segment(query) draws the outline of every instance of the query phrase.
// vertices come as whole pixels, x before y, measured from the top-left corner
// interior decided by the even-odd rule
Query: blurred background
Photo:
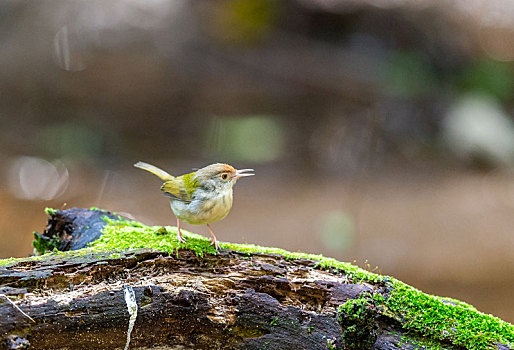
[[[47,221],[43,208],[98,207],[123,213],[150,225],[176,225],[166,198],[159,193],[160,180],[131,166],[141,159],[178,175],[217,161],[256,170],[257,176],[237,182],[234,207],[228,218],[212,226],[220,240],[252,243],[327,255],[384,274],[392,275],[427,292],[461,299],[484,311],[514,323],[514,3],[506,0],[444,0],[432,1],[384,0],[242,0],[214,1],[142,0],[39,1],[4,0],[0,4],[0,258],[31,255],[32,231],[42,232]],[[186,229],[207,235],[205,227],[186,225]]]

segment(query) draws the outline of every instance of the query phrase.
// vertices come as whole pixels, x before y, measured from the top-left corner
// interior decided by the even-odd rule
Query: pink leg
[[[220,248],[219,245],[219,244],[209,224],[206,224],[207,227],[211,236],[211,244],[214,245],[217,250]]]
[[[180,228],[180,221],[177,217],[177,239],[182,243],[186,243],[186,241],[182,235]]]

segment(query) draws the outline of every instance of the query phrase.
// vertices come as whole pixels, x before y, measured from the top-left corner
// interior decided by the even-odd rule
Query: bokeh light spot
[[[267,0],[233,0],[225,2],[223,6],[220,6],[218,16],[216,16],[212,22],[212,31],[217,38],[225,42],[236,44],[251,44],[260,40],[270,32],[279,11],[278,2]]]
[[[473,62],[463,70],[459,77],[458,82],[459,86],[463,91],[470,92],[477,92],[484,93],[501,98],[510,98],[514,90],[514,73],[512,68],[508,63],[496,61],[491,59],[482,59]]]
[[[322,215],[319,219],[320,240],[325,248],[331,251],[341,251],[350,247],[354,240],[354,221],[349,215],[342,211],[332,211]]]
[[[484,94],[469,94],[457,100],[454,105],[450,108],[442,125],[442,138],[445,145],[457,156],[467,161],[484,163],[491,166],[505,166],[510,167],[514,166],[514,124],[508,115],[503,111],[501,106],[495,98]]]
[[[387,92],[397,96],[406,97],[414,97],[426,95],[433,91],[437,83],[435,74],[431,69],[431,65],[426,56],[422,52],[397,51],[389,55],[388,59],[383,64],[382,70],[383,84],[383,89]]]
[[[77,158],[93,158],[101,154],[104,141],[104,133],[100,130],[94,130],[91,128],[73,123],[60,123],[62,124],[51,125],[40,130],[40,145],[49,155],[56,157],[61,157],[65,156]]]
[[[285,134],[283,129],[279,122],[274,118],[266,116],[245,116],[236,118],[217,118],[214,123],[215,125],[209,130],[214,130],[214,134],[212,138],[214,144],[212,148],[217,155],[233,160],[239,160],[261,162],[268,162],[278,159],[283,152],[285,144]]]
[[[43,159],[35,157],[20,157],[11,163],[9,171],[9,190],[18,198],[32,200],[51,200],[63,194],[67,187],[69,182],[69,174],[67,168],[60,162],[53,164]]]
[[[54,56],[56,64],[61,68],[68,71],[81,71],[87,68],[82,54],[79,49],[80,44],[79,35],[79,31],[68,26],[63,26],[56,34],[54,40]]]

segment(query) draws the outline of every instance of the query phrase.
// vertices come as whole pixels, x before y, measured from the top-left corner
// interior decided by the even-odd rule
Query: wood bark
[[[4,348],[57,349],[119,349],[125,347],[129,317],[123,289],[127,285],[133,288],[138,306],[138,312],[129,348],[150,349],[343,349],[342,333],[347,324],[337,318],[337,308],[349,299],[358,297],[365,292],[388,293],[384,285],[357,284],[349,282],[344,272],[318,269],[314,260],[286,260],[283,256],[268,254],[246,254],[222,249],[219,254],[199,257],[189,250],[181,250],[172,255],[148,250],[126,252],[114,257],[110,252],[83,254],[79,252],[70,257],[60,254],[40,260],[20,262],[0,269],[0,293],[5,294],[35,321],[33,322],[4,299],[0,301],[0,331]],[[71,209],[53,214],[42,237],[59,237],[62,248],[78,249],[97,236],[103,224],[97,211]],[[372,340],[370,349],[416,349],[415,345],[401,340],[403,332],[400,324],[389,318],[375,317],[367,337]]]

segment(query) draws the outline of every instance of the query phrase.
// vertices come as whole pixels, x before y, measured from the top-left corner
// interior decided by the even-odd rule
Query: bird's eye
[[[227,180],[228,176],[228,174],[227,173],[223,173],[221,176],[223,180]]]

